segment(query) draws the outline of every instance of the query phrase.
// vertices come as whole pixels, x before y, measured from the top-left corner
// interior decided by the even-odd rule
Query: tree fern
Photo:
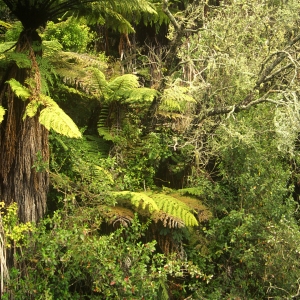
[[[92,164],[91,167],[91,171],[94,178],[99,181],[103,181],[103,177],[105,177],[107,181],[111,184],[115,183],[112,175],[110,172],[99,166],[94,164]]]
[[[200,200],[193,197],[183,195],[182,193],[172,193],[171,196],[175,198],[181,202],[185,204],[192,210],[196,213],[197,213],[197,220],[201,222],[209,220],[212,216],[212,214],[210,210],[205,205],[204,206]],[[200,195],[203,196],[203,195],[204,194]]]

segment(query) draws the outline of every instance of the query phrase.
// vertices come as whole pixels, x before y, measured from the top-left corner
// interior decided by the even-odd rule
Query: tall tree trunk
[[[25,109],[30,100],[24,101],[17,97],[6,82],[9,79],[14,78],[24,85],[28,85],[28,78],[34,83],[34,88],[31,84],[32,97],[38,96],[41,88],[40,83],[40,72],[36,60],[36,56],[41,54],[41,50],[34,51],[33,45],[41,44],[41,40],[35,30],[27,30],[22,32],[16,46],[16,52],[27,53],[31,61],[31,69],[19,68],[16,63],[12,64],[3,78],[0,88],[0,104],[7,110],[4,120],[0,126],[0,199],[8,204],[15,202],[18,204],[20,221],[25,222],[30,221],[37,222],[44,215],[46,208],[46,200],[49,182],[47,170],[38,171],[34,166],[40,161],[48,162],[49,157],[48,138],[48,131],[38,121],[38,116],[31,118],[27,117],[23,120]]]

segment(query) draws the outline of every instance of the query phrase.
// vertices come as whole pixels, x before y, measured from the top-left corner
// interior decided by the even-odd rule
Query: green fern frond
[[[41,110],[39,118],[39,122],[43,125],[49,130],[52,129],[56,132],[71,138],[80,138],[82,137],[81,133],[78,128],[72,120],[50,97],[46,96],[42,96],[41,101],[45,107]]]
[[[131,23],[136,23],[140,22],[141,18],[144,17],[145,21],[149,16],[157,14],[153,6],[149,1],[141,0],[124,0],[122,1],[113,2],[111,1],[100,1],[85,5],[83,7],[79,14],[81,16],[85,16],[89,24],[105,24],[107,28],[113,29],[122,33],[129,33],[135,31]]]
[[[99,136],[101,136],[104,140],[109,141],[114,141],[114,138],[110,131],[109,127],[107,125],[107,121],[109,114],[109,109],[108,105],[104,105],[102,109],[101,110],[98,123],[97,125],[97,129]]]
[[[92,167],[93,175],[97,177],[99,181],[102,181],[103,179],[104,176],[106,180],[112,184],[114,183],[114,180],[112,174],[108,171],[101,167],[96,165],[92,165]]]
[[[125,208],[121,206],[115,206],[113,207],[108,208],[110,209],[103,210],[102,206],[101,209],[101,214],[107,219],[108,223],[114,226],[119,223],[120,224],[125,227],[126,227],[131,223],[134,218],[134,212],[131,210],[127,208]]]
[[[131,33],[135,32],[134,28],[133,27],[128,20],[127,20],[119,13],[115,11],[107,9],[106,12],[106,24],[107,26],[109,22],[109,27],[110,27],[114,30],[118,31],[122,33]],[[113,18],[113,23],[112,21]]]
[[[30,97],[31,95],[31,94],[28,88],[25,87],[19,82],[13,78],[5,82],[8,83],[13,91],[16,95],[16,96],[20,98],[24,101]]]
[[[192,197],[186,196],[180,193],[172,193],[171,195],[178,200],[183,203],[187,205],[190,209],[194,210],[197,214],[197,219],[201,222],[209,220],[212,216],[212,214],[210,210],[205,205],[204,206],[200,200]]]
[[[94,163],[100,159],[102,159],[107,158],[110,148],[110,146],[103,138],[95,136],[89,135],[83,135],[83,139],[79,141],[78,140],[74,140],[75,144],[79,143],[80,148],[84,155],[85,155],[85,159],[91,163]]]
[[[123,202],[129,201],[134,207],[139,208],[141,207],[144,211],[147,207],[150,213],[152,213],[151,218],[156,222],[160,219],[163,223],[163,225],[172,228],[187,226],[198,226],[198,222],[193,213],[192,214],[193,208],[189,206],[183,202],[172,196],[161,193],[159,194],[154,193],[150,194],[147,194],[143,192],[137,192],[124,191],[120,192],[114,192],[113,194],[119,204]]]
[[[164,300],[169,300],[170,296],[169,298],[168,287],[169,286],[167,286],[165,281],[161,279],[159,279],[159,287],[160,285],[159,292],[159,299]]]
[[[63,47],[57,40],[54,40],[50,41],[43,41],[42,46],[43,44],[43,57],[51,57],[55,54],[56,54],[60,51],[62,51]]]
[[[98,126],[97,129],[99,136],[101,136],[104,140],[109,141],[114,141],[114,137],[110,132],[108,128],[104,127],[102,127]]]
[[[2,53],[14,48],[14,47],[16,44],[16,42],[1,42],[0,45],[0,53]],[[3,58],[5,57],[3,54]]]
[[[107,68],[107,63],[102,60],[98,57],[92,55],[84,54],[80,54],[72,52],[67,52],[59,51],[54,55],[47,57],[50,61],[60,78],[62,78],[63,82],[69,86],[72,86],[83,91],[88,94],[97,93],[98,86],[92,70],[93,69],[103,70]]]
[[[186,226],[183,220],[179,217],[174,216],[160,210],[161,211],[156,211],[151,215],[151,219],[156,223],[159,221],[161,221],[164,227],[173,228],[182,228]]]
[[[0,108],[0,123],[4,120],[5,110],[1,105]]]
[[[143,210],[148,209],[149,212],[153,212],[159,210],[159,209],[155,201],[144,193],[140,192],[141,193],[135,192],[126,191],[123,191],[119,192],[114,192],[113,195],[117,196],[117,201],[128,200],[130,200],[131,204],[138,208],[142,207]]]
[[[32,63],[29,57],[25,53],[15,52],[7,52],[6,55],[6,59],[9,61],[14,61],[20,69],[21,68],[31,68],[32,64]]]
[[[7,28],[12,28],[12,25],[8,23],[1,20],[0,21],[0,26]]]
[[[39,66],[39,68],[41,75],[41,93],[49,95],[50,94],[48,85],[49,83],[52,87],[54,83],[54,79],[57,78],[57,74],[51,62],[47,59],[43,57],[44,58],[42,58],[38,56],[36,59]]]
[[[108,96],[109,101],[118,101],[122,99],[126,99],[129,95],[132,90],[138,88],[139,86],[138,77],[134,75],[130,74],[124,74],[126,75],[119,76],[110,82],[109,81],[108,87],[111,91]]]
[[[162,101],[160,109],[168,111],[181,112],[185,112],[189,106],[188,105],[197,102],[194,98],[187,94],[188,90],[187,88],[176,85],[172,87],[164,90],[164,92],[162,96]]]
[[[152,194],[151,197],[156,203],[158,207],[161,211],[166,213],[172,216],[178,217],[179,218],[184,222],[185,226],[198,226],[198,222],[194,215],[193,216],[192,210],[189,206],[175,198],[169,195],[163,194]]]
[[[204,194],[204,189],[201,187],[187,187],[189,188],[184,188],[179,190],[180,193],[189,195],[199,197],[204,195],[205,193]]]
[[[96,90],[98,92],[100,92],[100,96],[103,96],[105,99],[107,94],[108,88],[108,83],[106,80],[104,73],[99,70],[99,69],[92,67],[88,68],[88,70],[92,70],[91,71],[93,75],[91,79],[92,79],[92,88]]]
[[[160,94],[159,93],[157,90],[143,87],[139,88],[137,88],[131,91],[128,98],[124,101],[127,103],[132,104],[141,104],[146,103],[144,102],[151,104],[155,97],[156,97]]]

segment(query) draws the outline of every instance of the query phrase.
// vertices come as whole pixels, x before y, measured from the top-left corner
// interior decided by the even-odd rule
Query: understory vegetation
[[[27,1],[2,0],[0,6],[3,17],[0,21],[0,227],[0,299],[183,299],[298,299],[300,295],[300,215],[299,211],[300,179],[299,133],[300,129],[300,59],[300,2],[295,0],[177,1],[166,0],[86,1],[49,0]],[[28,17],[34,12],[42,16],[31,22]]]

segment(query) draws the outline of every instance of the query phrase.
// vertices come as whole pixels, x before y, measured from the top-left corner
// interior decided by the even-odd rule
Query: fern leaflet
[[[5,109],[1,106],[0,107],[0,125],[2,121],[3,121],[5,113]]]

